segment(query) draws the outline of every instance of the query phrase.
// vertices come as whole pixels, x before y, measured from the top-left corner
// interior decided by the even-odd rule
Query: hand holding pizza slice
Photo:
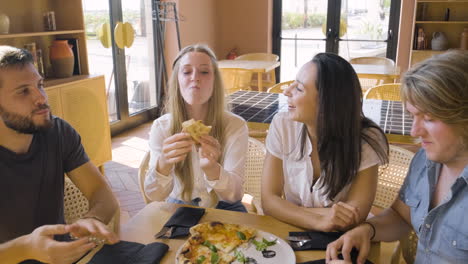
[[[183,129],[181,130],[184,132],[189,133],[193,140],[198,144],[200,144],[200,137],[203,135],[208,135],[211,130],[211,128],[213,127],[204,125],[201,120],[199,120],[195,121],[194,119],[190,119],[190,120],[183,122],[182,125]]]

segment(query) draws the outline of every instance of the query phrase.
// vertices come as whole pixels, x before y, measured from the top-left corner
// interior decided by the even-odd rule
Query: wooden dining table
[[[180,205],[171,203],[159,202],[152,202],[144,207],[138,214],[133,217],[122,227],[120,235],[121,240],[131,241],[146,244],[154,242],[161,242],[169,245],[169,250],[160,263],[164,264],[175,263],[176,252],[186,240],[186,238],[174,239],[155,239],[154,236],[162,227]],[[298,227],[284,223],[270,216],[266,216],[247,213],[236,212],[210,208],[206,208],[204,216],[200,219],[200,223],[215,221],[220,221],[230,223],[235,223],[252,227],[273,234],[285,241],[290,231],[306,231]],[[313,260],[322,259],[325,257],[325,251],[319,250],[308,250],[306,251],[294,251],[297,263]],[[380,243],[372,243],[371,250],[368,259],[375,263],[379,263],[380,251]]]
[[[217,62],[219,68],[237,68],[249,70],[253,72],[258,74],[258,89],[261,90],[263,89],[263,79],[262,74],[271,71],[280,66],[280,61],[266,61],[260,60],[262,61],[250,60],[221,60]]]

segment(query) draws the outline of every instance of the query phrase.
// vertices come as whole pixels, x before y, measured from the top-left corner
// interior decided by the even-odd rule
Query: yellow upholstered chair
[[[265,147],[263,143],[253,138],[249,137],[248,142],[248,151],[246,159],[245,167],[244,182],[244,193],[253,196],[252,203],[255,213],[263,215],[263,211],[261,205],[261,181],[263,168],[263,164],[266,152]]]
[[[240,68],[219,68],[223,80],[224,88],[227,94],[230,94],[240,90],[251,90],[250,84],[252,77],[253,72],[252,71]]]
[[[234,59],[239,60],[247,60],[266,61],[277,61],[279,60],[279,56],[275,54],[267,53],[247,53],[249,54],[244,54],[239,56]],[[263,75],[263,83],[264,87],[268,87],[272,86],[276,83],[275,70],[273,70],[264,74]],[[258,81],[258,80],[255,79],[258,78],[257,75],[253,75],[252,85],[257,85]],[[261,90],[264,91],[263,87],[258,87],[259,91]]]
[[[74,183],[65,175],[64,190],[64,216],[66,224],[71,224],[79,219],[87,213],[89,209],[89,203],[87,199]],[[117,211],[107,226],[116,233],[119,233],[120,210]]]
[[[147,151],[144,156],[140,164],[138,172],[138,176],[139,188],[143,198],[144,202],[147,204],[151,202],[151,199],[145,194],[144,187],[145,177],[148,170],[149,163],[150,157],[150,153],[151,152]]]
[[[294,82],[293,80],[289,80],[291,81],[287,81],[279,83],[274,85],[269,88],[268,88],[267,92],[274,93],[283,93],[283,90],[287,88],[290,84]]]
[[[384,84],[373,87],[367,90],[364,95],[364,99],[377,99],[382,100],[397,101],[401,101],[400,92],[401,83],[395,83],[393,84]]]
[[[396,66],[395,65],[394,61],[390,59],[383,57],[356,57],[358,58],[353,58],[348,61],[352,64],[365,64],[386,65],[392,67]],[[363,91],[365,91],[372,87],[383,84],[388,83],[393,83],[394,81],[393,79],[383,78],[359,78],[361,85]]]

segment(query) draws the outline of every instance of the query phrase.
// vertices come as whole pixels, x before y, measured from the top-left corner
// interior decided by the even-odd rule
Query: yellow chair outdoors
[[[240,68],[219,68],[223,80],[224,88],[227,94],[230,94],[240,90],[251,90],[250,84],[252,77],[253,73],[252,71]]]
[[[69,224],[73,223],[85,215],[89,210],[89,203],[87,199],[74,183],[65,175],[64,188],[64,213],[65,223]],[[118,209],[113,217],[107,226],[117,234],[119,233],[120,223],[120,210]]]
[[[267,61],[277,61],[279,60],[279,56],[275,54],[267,53],[247,53],[249,54],[244,54],[239,56],[234,59],[239,60],[246,60]],[[264,87],[268,87],[272,86],[276,83],[275,70],[273,70],[264,74],[263,75],[263,85]],[[253,75],[252,81],[252,85],[257,85],[258,81],[256,80],[257,76]],[[258,87],[259,92],[260,90],[264,91],[263,87]]]
[[[353,58],[348,61],[352,64],[359,64],[380,65],[385,65],[390,67],[394,67],[395,65],[394,61],[390,59],[383,57],[356,57],[358,58]],[[383,78],[372,78],[374,79],[366,78],[360,78],[359,77],[363,92],[370,88],[379,85],[387,83],[393,83],[394,81],[393,79]]]
[[[248,142],[248,149],[245,166],[244,183],[244,193],[253,196],[252,203],[254,212],[263,215],[263,211],[261,205],[261,181],[263,168],[263,164],[266,152],[265,147],[263,143],[253,138],[249,137]]]
[[[267,92],[272,93],[283,93],[283,90],[287,88],[290,84],[294,82],[293,80],[289,80],[291,81],[287,81],[279,83],[274,85],[269,88],[268,88]]]
[[[139,188],[144,201],[147,204],[151,202],[151,199],[145,194],[144,189],[144,185],[146,174],[148,170],[149,163],[150,157],[150,153],[151,152],[147,151],[144,156],[140,164],[138,172],[138,176]]]
[[[401,101],[400,92],[400,88],[401,84],[399,83],[395,83],[393,84],[384,84],[376,86],[373,87],[367,90],[364,95],[364,99],[377,99],[382,100],[397,101]]]

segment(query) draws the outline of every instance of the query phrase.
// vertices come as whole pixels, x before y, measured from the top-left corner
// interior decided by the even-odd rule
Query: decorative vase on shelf
[[[8,16],[2,13],[0,13],[0,34],[7,34],[9,33],[10,21]]]
[[[461,34],[460,49],[464,50],[468,50],[468,28],[464,28],[464,30]]]
[[[432,50],[440,51],[447,50],[448,48],[448,40],[446,36],[443,32],[435,32],[434,31],[433,36],[431,43]]]
[[[50,63],[51,63],[54,74],[54,77],[61,78],[71,77],[73,75],[74,63],[74,57],[73,52],[70,45],[69,45],[67,40],[54,40],[52,44],[49,48],[50,49],[49,54]]]

